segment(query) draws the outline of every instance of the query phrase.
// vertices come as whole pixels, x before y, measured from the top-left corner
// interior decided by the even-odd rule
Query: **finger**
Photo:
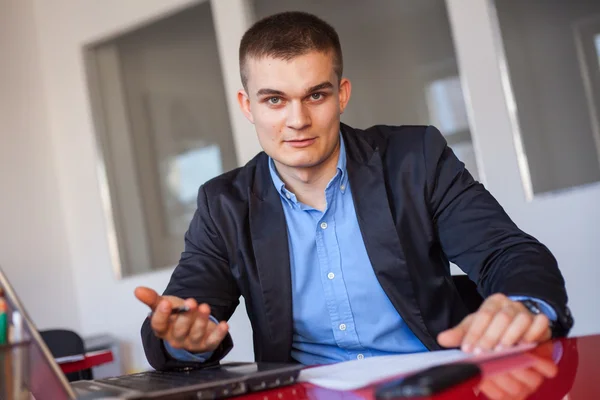
[[[540,359],[536,361],[533,367],[537,371],[542,375],[547,378],[554,378],[558,372],[558,367],[553,361],[544,359]]]
[[[486,330],[497,312],[503,305],[496,296],[492,296],[485,301],[480,308],[474,315],[473,321],[463,340],[462,347],[462,351],[469,352],[474,350],[474,346],[479,340]]]
[[[154,332],[158,337],[163,338],[167,333],[169,329],[170,324],[170,320],[171,306],[170,302],[166,300],[162,300],[155,309],[152,315],[151,320],[151,326]]]
[[[483,380],[479,386],[480,390],[491,400],[501,400],[509,397],[508,396],[507,393],[503,390],[495,383],[493,378],[489,378]]]
[[[529,352],[532,354],[532,355],[541,360],[545,360],[553,362],[554,347],[554,343],[551,341],[547,341],[540,344]]]
[[[524,334],[522,342],[529,343],[540,342],[548,340],[551,338],[551,332],[549,326],[549,320],[547,316],[543,314],[539,314],[534,317],[533,322],[526,333]]]
[[[523,312],[519,312],[513,320],[511,324],[505,332],[500,341],[498,350],[509,347],[519,342],[525,333],[530,327],[533,321],[533,316],[527,311]]]
[[[214,328],[206,338],[205,344],[207,351],[212,351],[216,349],[225,337],[228,331],[228,324],[223,321],[214,327]]]
[[[534,392],[542,383],[545,377],[535,370],[530,368],[526,368],[520,370],[512,371],[508,372],[513,379],[517,380],[521,383],[528,388],[528,393]]]
[[[152,289],[145,287],[140,286],[134,290],[134,294],[136,298],[148,306],[154,311],[154,310],[158,304],[162,299],[158,293]]]
[[[171,338],[176,341],[181,343],[185,341],[196,318],[197,314],[197,302],[191,298],[187,298],[184,303],[190,310],[184,313],[177,315],[175,320],[172,325],[171,334]]]
[[[497,312],[479,340],[475,344],[475,348],[482,351],[488,351],[494,349],[497,345],[505,332],[511,324],[517,314],[517,309],[509,303]]]
[[[519,381],[515,379],[510,375],[504,373],[494,376],[494,380],[497,385],[502,388],[505,392],[509,394],[511,399],[517,397],[522,396],[528,392],[528,388]]]
[[[207,327],[209,323],[210,307],[206,304],[201,304],[198,308],[197,316],[193,323],[189,333],[188,338],[192,347],[196,347],[201,343],[206,331]]]
[[[437,338],[439,344],[443,347],[458,347],[462,343],[463,339],[471,324],[473,319],[474,314],[471,314],[466,317],[455,327],[444,331],[439,334]]]

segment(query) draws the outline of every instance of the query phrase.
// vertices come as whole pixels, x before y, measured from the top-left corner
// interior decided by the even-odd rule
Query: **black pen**
[[[172,315],[176,315],[184,313],[188,311],[190,311],[190,309],[188,306],[184,305],[185,306],[177,307],[173,307],[171,310],[170,314]],[[146,317],[151,318],[153,314],[153,311],[151,311],[148,315],[148,316]]]
[[[190,311],[190,309],[189,307],[184,305],[185,306],[179,307],[173,307],[171,311],[171,314],[179,314],[184,313],[188,311]]]

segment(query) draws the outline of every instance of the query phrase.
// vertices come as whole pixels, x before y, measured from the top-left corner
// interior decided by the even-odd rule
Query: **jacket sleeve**
[[[229,319],[239,303],[240,292],[231,272],[224,243],[211,216],[204,186],[199,189],[197,208],[185,237],[185,247],[180,259],[163,294],[175,296],[185,299],[193,298],[199,303],[207,303],[211,308],[211,315],[220,321]],[[207,361],[203,363],[177,360],[171,356],[164,346],[163,341],[155,336],[151,328],[148,317],[142,325],[141,334],[146,356],[151,366],[158,370],[190,368],[200,368],[216,364],[233,348],[233,342],[229,333]]]
[[[520,230],[512,221],[492,195],[481,184],[474,180],[463,164],[454,154],[439,131],[431,126],[426,128],[423,145],[426,171],[426,189],[430,210],[441,246],[448,259],[459,266],[478,285],[478,291],[485,297],[495,293],[502,293],[508,296],[526,296],[546,301],[556,312],[565,335],[574,323],[567,307],[567,297],[564,280],[554,257],[548,249],[533,237]]]

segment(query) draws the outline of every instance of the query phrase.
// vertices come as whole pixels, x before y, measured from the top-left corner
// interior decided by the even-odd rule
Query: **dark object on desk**
[[[477,285],[466,275],[453,275],[452,278],[454,285],[459,293],[461,299],[467,308],[469,313],[473,313],[476,312],[483,302],[483,298],[477,289]]]
[[[441,391],[464,382],[481,374],[481,371],[478,365],[470,363],[454,363],[430,368],[400,379],[385,383],[376,389],[375,395],[377,400],[399,399],[428,396],[433,395]]]
[[[55,359],[57,358],[84,355],[86,351],[82,338],[76,333],[70,330],[58,329],[52,330],[44,330],[40,331],[40,335],[49,349]],[[68,381],[71,382],[81,380],[88,380],[93,379],[92,369],[83,370],[66,374]]]

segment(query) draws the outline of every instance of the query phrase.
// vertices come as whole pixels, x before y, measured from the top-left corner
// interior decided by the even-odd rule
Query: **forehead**
[[[281,91],[287,93],[291,93],[304,90],[309,87],[328,81],[333,83],[337,80],[334,68],[333,57],[331,52],[320,52],[314,51],[286,60],[269,56],[258,58],[249,58],[246,62],[247,83],[249,92],[255,92],[261,89],[272,89]]]

